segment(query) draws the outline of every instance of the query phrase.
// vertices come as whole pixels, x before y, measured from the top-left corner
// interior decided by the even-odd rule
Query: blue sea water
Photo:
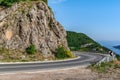
[[[97,42],[101,44],[101,45],[106,47],[107,48],[108,48],[117,54],[119,54],[120,56],[120,49],[117,49],[112,46],[116,46],[120,45],[120,41],[99,41]]]

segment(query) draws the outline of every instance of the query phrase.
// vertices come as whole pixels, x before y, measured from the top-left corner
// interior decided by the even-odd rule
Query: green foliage
[[[21,1],[19,0],[1,0],[0,3],[1,6],[5,6],[8,7],[12,5],[13,3]],[[22,0],[22,1],[23,1],[24,0]]]
[[[69,57],[68,56],[67,57],[66,52],[64,48],[65,47],[58,47],[56,50],[56,55],[55,53],[56,58],[61,59]]]
[[[84,34],[83,33],[79,33],[68,31],[67,30],[67,34],[68,46],[71,47],[79,48],[80,50],[80,45],[88,43],[90,43],[92,40]]]
[[[9,50],[5,48],[0,48],[0,54],[8,54],[9,52]]]
[[[41,0],[43,1],[47,4],[48,4],[48,0]]]
[[[73,52],[72,54],[70,50],[65,50],[68,57],[72,58],[76,57],[73,55]]]
[[[96,42],[86,35],[82,33],[78,33],[70,31],[67,31],[67,37],[68,45],[71,50],[80,51],[86,51],[99,52],[105,52],[110,51],[108,49],[102,46]],[[88,44],[87,46],[83,47],[81,47],[85,45]]]
[[[63,47],[59,46],[56,50],[56,55],[55,53],[56,58],[60,59],[69,58],[73,58],[74,57],[72,53],[68,50],[67,50]]]
[[[72,51],[73,50],[80,50],[80,46],[84,44],[93,42],[93,40],[89,38],[89,37],[82,33],[78,33],[69,31],[67,31],[67,35],[68,45]],[[71,49],[71,48],[72,48],[73,49]]]
[[[29,46],[26,50],[27,53],[30,54],[34,54],[36,51],[36,49],[34,45],[33,44]]]
[[[120,55],[116,55],[117,60],[119,60],[120,62]]]
[[[94,64],[89,67],[94,71],[96,71],[102,73],[106,73],[110,70],[108,69],[113,69],[120,68],[120,65],[115,63],[115,61],[110,61],[112,62],[104,62],[99,65]]]
[[[24,1],[44,1],[47,5],[48,1],[49,0],[0,0],[0,6],[3,6],[8,7],[12,6],[12,4],[17,2]]]

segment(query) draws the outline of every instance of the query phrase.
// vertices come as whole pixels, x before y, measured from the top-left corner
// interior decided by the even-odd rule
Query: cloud
[[[66,1],[67,0],[49,0],[49,2],[54,4]]]

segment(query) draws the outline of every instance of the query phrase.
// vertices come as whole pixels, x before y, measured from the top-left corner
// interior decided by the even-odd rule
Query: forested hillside
[[[102,46],[86,35],[82,33],[78,33],[70,31],[67,31],[67,39],[69,48],[72,50],[86,51],[99,52],[105,53],[109,50],[108,49]]]

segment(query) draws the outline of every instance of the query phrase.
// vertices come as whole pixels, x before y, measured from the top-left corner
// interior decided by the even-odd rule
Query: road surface
[[[52,62],[39,63],[41,62],[29,63],[24,63],[16,64],[18,63],[14,64],[16,63],[6,64],[0,64],[0,73],[16,72],[23,71],[32,71],[45,70],[52,69],[65,68],[74,67],[75,66],[88,65],[92,63],[100,61],[104,56],[100,55],[101,54],[89,53],[82,54],[79,52],[73,52],[77,55],[81,57],[73,60],[64,61]]]

